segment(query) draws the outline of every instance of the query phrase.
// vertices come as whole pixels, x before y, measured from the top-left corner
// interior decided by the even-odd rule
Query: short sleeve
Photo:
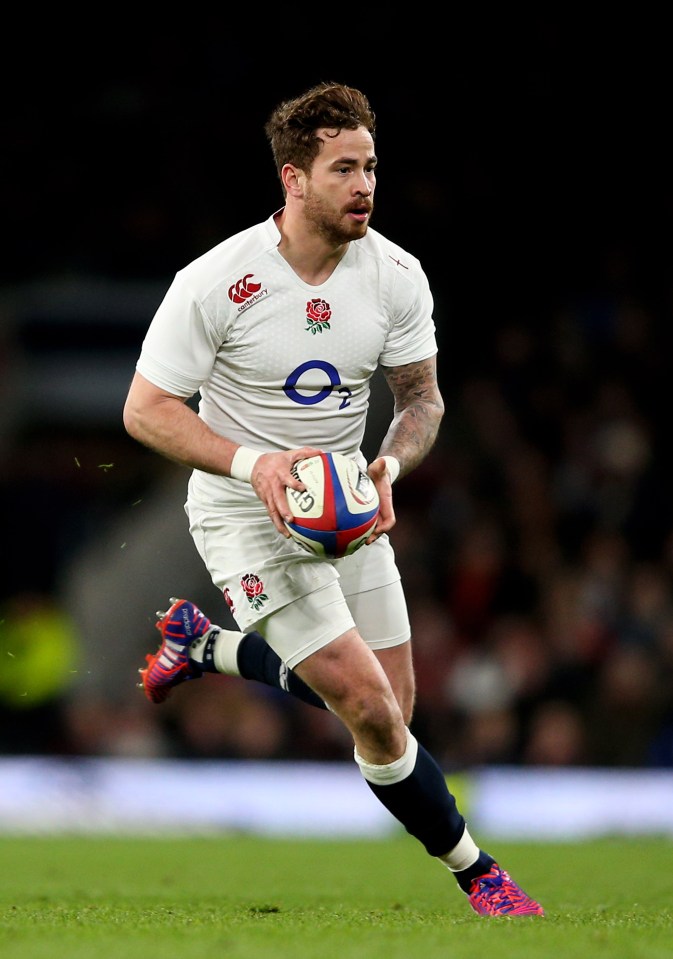
[[[427,278],[421,267],[417,266],[412,276],[406,283],[398,282],[394,291],[392,307],[394,320],[380,358],[381,365],[392,367],[420,361],[437,353],[436,329],[433,317],[434,302]]]
[[[221,345],[221,337],[212,324],[203,306],[192,293],[182,276],[178,273],[153,318],[145,337],[136,367],[137,371],[155,385],[177,396],[188,398],[195,394],[210,374],[215,357]]]

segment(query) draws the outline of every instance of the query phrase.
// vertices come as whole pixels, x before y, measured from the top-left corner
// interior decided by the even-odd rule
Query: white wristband
[[[263,453],[239,445],[232,459],[230,470],[230,476],[235,479],[250,483],[253,468],[257,460]]]
[[[396,457],[389,455],[385,455],[383,458],[385,461],[390,478],[391,486],[398,477],[400,472],[400,463]]]

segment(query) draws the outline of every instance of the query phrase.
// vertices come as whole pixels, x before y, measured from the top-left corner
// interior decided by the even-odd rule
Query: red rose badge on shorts
[[[315,298],[307,302],[306,312],[308,325],[305,329],[310,331],[314,334],[330,328],[330,321],[332,313],[329,304],[323,299],[319,298]]]
[[[264,585],[260,578],[254,573],[248,573],[243,576],[240,582],[246,597],[252,608],[257,611],[262,608],[264,602],[268,600],[268,596],[264,592]]]

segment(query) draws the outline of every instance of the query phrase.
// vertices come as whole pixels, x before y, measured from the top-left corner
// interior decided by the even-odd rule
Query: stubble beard
[[[369,218],[362,223],[347,219],[345,211],[336,212],[332,209],[315,193],[308,191],[304,198],[304,215],[308,225],[314,230],[316,234],[330,246],[338,246],[365,237],[369,223]]]

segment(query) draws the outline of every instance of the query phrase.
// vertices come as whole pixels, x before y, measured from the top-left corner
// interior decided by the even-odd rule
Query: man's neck
[[[279,252],[297,275],[308,285],[320,285],[328,279],[348,249],[348,242],[335,246],[330,245],[318,232],[310,229],[305,221],[293,216],[286,207],[275,219],[281,238],[277,248]]]

